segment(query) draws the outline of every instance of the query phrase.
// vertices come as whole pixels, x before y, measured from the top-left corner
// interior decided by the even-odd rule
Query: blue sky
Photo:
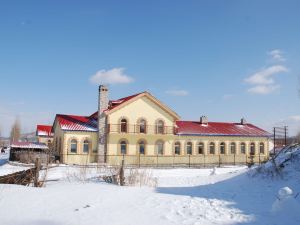
[[[181,1],[112,1],[0,1],[0,125],[2,134],[8,135],[11,125],[16,117],[20,118],[24,133],[34,130],[36,123],[52,123],[56,113],[88,115],[97,110],[97,83],[104,81],[109,84],[111,100],[138,92],[147,90],[172,108],[185,120],[198,120],[201,115],[207,115],[210,121],[238,121],[244,116],[248,121],[268,130],[275,125],[286,124],[290,126],[290,133],[294,134],[300,125],[300,98],[297,91],[299,84],[300,62],[300,1],[239,0]]]

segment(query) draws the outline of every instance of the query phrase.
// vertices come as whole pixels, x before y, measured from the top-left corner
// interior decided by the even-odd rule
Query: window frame
[[[164,155],[164,141],[160,140],[159,140],[157,141],[156,141],[155,145],[156,155]],[[157,148],[160,146],[163,148],[161,149]],[[160,144],[162,145],[157,145]]]
[[[186,144],[186,154],[188,155],[192,155],[193,153],[193,143],[190,141],[189,140]]]
[[[121,118],[120,123],[120,132],[123,133],[128,133],[128,119],[125,118]]]
[[[260,142],[259,147],[259,153],[264,155],[265,153],[265,144],[262,142]]]
[[[253,142],[251,143],[250,144],[250,155],[255,155],[256,150],[256,146],[254,142]]]
[[[146,155],[146,141],[144,140],[139,140],[138,143],[138,154],[142,155]],[[144,147],[143,152],[144,153],[141,153],[141,145],[143,145],[143,149]]]
[[[236,153],[236,143],[235,142],[231,142],[230,145],[230,154],[231,154],[235,155]],[[234,147],[234,148],[233,149],[233,147]]]
[[[225,155],[226,153],[226,143],[225,142],[221,142],[219,148],[219,154]]]
[[[215,155],[216,153],[216,144],[214,142],[210,142],[209,145],[209,154],[211,155]]]
[[[78,150],[78,142],[76,138],[72,138],[70,141],[70,153],[76,154]],[[75,144],[75,149],[73,149],[73,147]]]
[[[156,134],[165,134],[165,123],[162,119],[158,119],[156,122]]]
[[[204,143],[203,142],[199,142],[197,145],[197,151],[198,149],[197,153],[200,155],[203,155],[204,153]],[[200,152],[200,147],[202,147],[201,153],[202,152],[201,154]]]
[[[240,154],[246,154],[246,144],[247,143],[244,142],[240,143]]]
[[[174,154],[177,155],[181,155],[181,143],[178,141],[177,140],[174,144]],[[176,150],[177,146],[179,148],[179,152],[177,152],[177,148]]]
[[[82,148],[83,153],[87,153],[88,154],[90,150],[90,141],[86,139],[83,141],[83,150]],[[86,148],[87,145],[87,151],[86,151],[85,147]]]
[[[120,140],[119,144],[120,148],[120,154],[123,155],[127,155],[128,151],[128,144],[127,140],[122,139],[124,140]],[[125,145],[125,153],[123,152],[123,148]]]
[[[138,133],[145,134],[147,133],[147,123],[146,119],[142,118],[140,118],[137,123]],[[143,120],[144,124],[141,123]],[[141,131],[142,129],[143,127],[143,131]]]

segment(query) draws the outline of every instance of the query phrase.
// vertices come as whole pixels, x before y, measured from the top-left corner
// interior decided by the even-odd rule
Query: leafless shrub
[[[157,179],[158,178],[153,177],[152,171],[148,169],[143,169],[131,168],[130,170],[129,168],[128,174],[129,175],[125,176],[125,184],[131,186],[143,186],[156,187],[158,182]]]
[[[67,169],[66,174],[66,179],[70,182],[75,181],[84,183],[88,181],[88,169],[87,165],[85,165],[75,168],[71,167]]]

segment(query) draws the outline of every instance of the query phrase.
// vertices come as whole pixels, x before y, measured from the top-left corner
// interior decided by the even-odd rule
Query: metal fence
[[[105,155],[107,165],[121,165],[123,159],[125,167],[126,166],[143,167],[206,167],[228,165],[247,165],[256,163],[260,164],[268,160],[268,156],[264,155],[249,155],[243,154],[237,155],[231,154],[233,155],[172,155],[168,156],[164,155],[139,155]],[[104,157],[96,154],[65,154],[60,156],[60,162],[68,164],[81,164],[97,163],[99,157]]]

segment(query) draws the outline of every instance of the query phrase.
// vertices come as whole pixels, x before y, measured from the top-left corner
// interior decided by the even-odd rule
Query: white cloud
[[[263,69],[255,73],[249,77],[245,79],[246,82],[252,84],[265,85],[269,84],[273,84],[274,82],[273,76],[276,74],[283,72],[287,72],[288,70],[285,66],[281,65],[275,65]]]
[[[269,94],[280,88],[280,85],[258,85],[248,89],[249,94],[250,93],[257,94]]]
[[[90,77],[90,82],[96,84],[125,84],[133,82],[133,78],[129,76],[124,73],[125,68],[114,68],[110,70],[103,70],[97,71],[94,75]]]
[[[169,95],[176,96],[187,96],[189,94],[188,91],[184,90],[180,90],[176,89],[178,90],[167,90],[165,93]]]
[[[291,120],[295,122],[300,122],[300,115],[293,115],[295,116],[291,116],[290,115],[289,120]]]
[[[288,70],[285,66],[281,65],[275,65],[262,69],[246,78],[245,81],[246,82],[254,86],[248,89],[248,92],[256,94],[269,94],[280,88],[280,85],[276,84],[275,80],[274,79],[274,75],[280,73],[284,73],[288,72]]]
[[[272,59],[272,60],[277,61],[278,61],[282,62],[287,60],[283,57],[283,52],[279,49],[274,49],[270,51],[269,50],[268,55],[270,55]]]

